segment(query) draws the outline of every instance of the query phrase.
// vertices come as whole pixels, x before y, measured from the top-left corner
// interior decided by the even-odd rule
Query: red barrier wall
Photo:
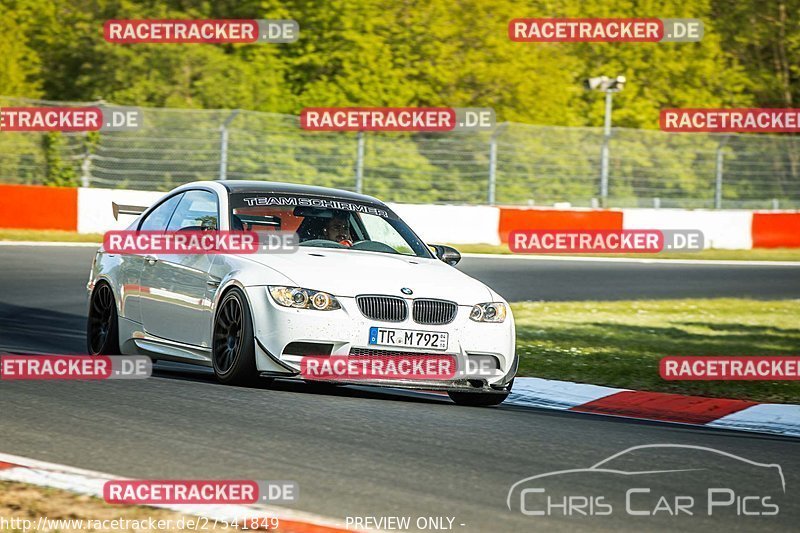
[[[0,228],[31,229],[52,229],[77,231],[78,210],[77,199],[78,188],[66,188],[24,185],[0,185]]]
[[[752,232],[753,248],[800,247],[800,213],[765,213],[753,212]]]
[[[507,244],[509,233],[514,230],[604,230],[623,230],[623,211],[587,210],[583,211],[500,207],[499,235],[502,242]]]

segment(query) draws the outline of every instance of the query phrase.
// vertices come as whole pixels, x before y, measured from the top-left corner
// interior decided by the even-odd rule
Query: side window
[[[184,194],[167,227],[168,231],[193,230],[193,231],[212,230],[218,229],[218,213],[216,196],[213,192],[196,190],[197,191],[188,191]]]
[[[140,225],[139,229],[149,231],[163,231],[167,228],[170,218],[181,199],[184,194],[178,194],[165,201],[150,213],[147,216]]]

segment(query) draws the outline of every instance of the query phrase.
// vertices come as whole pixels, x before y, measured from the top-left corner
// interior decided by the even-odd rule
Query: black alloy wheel
[[[117,313],[115,301],[111,287],[107,283],[103,282],[97,285],[91,296],[89,312],[87,323],[87,348],[90,355],[119,355],[119,339]]]
[[[255,361],[254,337],[250,310],[245,297],[241,290],[236,287],[225,294],[220,302],[215,318],[212,349],[212,365],[216,376],[220,382],[227,384],[243,385],[251,383],[257,378],[257,371]]]

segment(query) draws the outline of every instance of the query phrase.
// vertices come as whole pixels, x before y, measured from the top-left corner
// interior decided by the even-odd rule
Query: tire
[[[90,355],[116,355],[120,354],[118,316],[113,292],[109,284],[105,282],[97,283],[92,293],[90,300],[86,334],[87,340],[87,350]]]
[[[254,383],[258,376],[255,360],[254,336],[251,313],[245,296],[239,288],[233,288],[223,296],[217,309],[214,322],[212,349],[212,367],[217,378],[222,384],[239,385],[246,385]]]

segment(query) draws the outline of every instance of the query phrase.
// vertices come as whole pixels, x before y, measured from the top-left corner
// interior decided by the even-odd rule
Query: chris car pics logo
[[[670,524],[705,517],[723,517],[754,520],[777,515],[789,504],[783,470],[779,464],[755,461],[749,458],[709,447],[675,444],[649,444],[631,447],[611,455],[593,465],[537,474],[520,480],[512,485],[507,494],[507,508],[529,517],[557,517],[562,518],[622,516],[669,520]]]

